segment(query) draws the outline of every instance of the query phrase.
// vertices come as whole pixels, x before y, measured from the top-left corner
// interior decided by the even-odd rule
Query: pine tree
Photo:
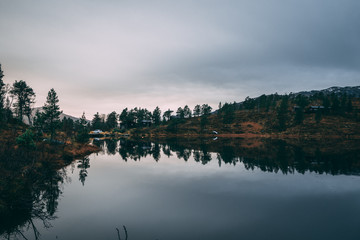
[[[211,111],[212,111],[212,107],[207,104],[203,104],[201,108],[201,114],[204,115],[210,115]]]
[[[101,129],[102,127],[102,120],[98,112],[94,115],[94,116],[91,122],[92,129]]]
[[[332,106],[331,106],[333,113],[337,114],[338,112],[339,114],[340,108],[340,103],[339,99],[337,95],[333,93],[331,96]]]
[[[223,119],[223,123],[225,124],[229,124],[233,123],[235,116],[235,112],[234,105],[232,104],[225,103],[222,108],[221,110],[221,114]]]
[[[5,92],[5,85],[2,79],[4,77],[3,72],[1,68],[1,63],[0,65],[0,123],[4,121],[5,119],[4,106]]]
[[[283,97],[280,106],[277,113],[278,123],[278,127],[280,131],[282,131],[286,130],[286,128],[288,117],[287,112],[288,114],[288,96],[286,95],[284,96]]]
[[[56,130],[59,126],[60,120],[60,115],[62,112],[59,107],[58,102],[59,102],[58,97],[54,89],[52,88],[48,93],[48,94],[46,102],[43,107],[44,112],[44,116],[45,128],[50,132],[51,136],[51,141],[53,140],[55,136]]]
[[[152,115],[152,119],[154,123],[155,126],[158,126],[160,124],[161,118],[161,111],[159,107],[157,106],[154,110]]]
[[[183,108],[180,107],[178,108],[176,113],[179,118],[183,119],[184,117],[184,112]]]
[[[62,129],[68,138],[69,137],[73,135],[74,125],[74,121],[70,118],[68,118],[64,117],[62,121]]]
[[[127,122],[128,114],[128,108],[124,108],[126,109],[123,109],[119,117],[120,125],[122,127],[128,128],[129,127]]]
[[[346,110],[348,113],[351,113],[353,110],[352,100],[353,99],[349,98],[347,103]]]
[[[163,117],[165,120],[169,121],[171,117],[171,115],[173,111],[169,109],[168,110],[164,112]]]
[[[112,129],[116,128],[118,123],[117,122],[117,113],[114,111],[110,113],[107,118],[106,123],[107,127],[109,130]]]
[[[27,85],[25,81],[21,80],[19,81],[15,81],[12,88],[10,92],[17,100],[15,104],[14,105],[18,119],[21,123],[23,119],[23,115],[26,115],[29,119],[29,123],[30,121],[31,110],[31,106],[34,102],[35,96],[35,94],[32,88]]]
[[[85,112],[84,111],[80,119],[75,122],[75,128],[77,132],[76,141],[79,142],[83,143],[88,141],[89,140],[88,127],[88,121],[87,121],[85,116]]]
[[[39,112],[41,111],[36,111],[33,122],[33,126],[36,131],[36,135],[38,139],[43,135],[44,126],[45,124],[45,120],[44,113]]]
[[[184,110],[183,108],[184,113],[184,117],[187,118],[191,118],[192,116],[191,109],[187,106],[189,105],[185,105]]]
[[[296,110],[295,117],[294,122],[295,120],[295,124],[302,124],[304,120],[304,111],[302,107],[300,107],[300,108]],[[318,111],[320,111],[319,109]]]
[[[320,123],[320,122],[322,118],[322,114],[321,110],[317,110],[319,111],[316,111],[315,118],[316,123]]]
[[[199,117],[201,113],[201,106],[200,105],[196,105],[194,108],[193,113],[194,117]]]

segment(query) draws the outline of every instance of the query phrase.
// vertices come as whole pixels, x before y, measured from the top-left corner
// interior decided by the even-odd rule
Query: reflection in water
[[[164,158],[174,157],[186,161],[185,168],[191,164],[197,165],[203,169],[202,165],[210,165],[211,161],[223,169],[225,164],[235,166],[241,164],[247,170],[259,169],[263,172],[290,174],[311,172],[336,175],[342,174],[349,175],[359,175],[360,169],[358,143],[345,143],[348,147],[332,145],[319,143],[301,144],[287,143],[283,141],[259,141],[247,142],[240,139],[230,141],[219,138],[215,141],[206,139],[186,140],[175,139],[154,143],[149,141],[113,140],[109,139],[103,140],[94,140],[93,144],[103,148],[103,153],[114,159],[120,159],[124,161],[122,167],[131,165],[128,161],[137,161],[150,156],[155,160],[155,167],[160,166]],[[70,181],[64,169],[58,170],[47,161],[42,162],[42,167],[35,171],[25,171],[29,167],[20,160],[17,165],[12,161],[1,162],[0,190],[0,238],[9,239],[17,238],[30,239],[39,239],[41,235],[39,229],[50,228],[52,222],[56,219],[59,197],[61,196],[64,183]],[[154,190],[153,198],[158,193],[163,197],[170,198],[168,202],[170,211],[174,209],[171,204],[179,204],[176,199],[182,198],[187,199],[187,192],[191,196],[196,196],[200,192],[199,199],[190,203],[201,203],[206,200],[211,199],[207,204],[213,203],[221,195],[212,195],[215,188],[210,191],[199,191],[205,184],[198,188],[186,185],[188,190],[177,184],[171,185],[162,194],[161,189],[146,188],[142,189],[142,184],[157,183],[161,188],[167,181],[163,181],[162,174],[157,174],[160,180],[144,181],[124,193],[118,189],[119,195],[113,196],[115,201],[122,198],[118,197],[130,195],[139,188],[139,192],[149,194],[148,189]],[[86,157],[71,164],[67,170],[70,175],[77,167],[81,190],[91,187],[89,183],[85,186],[85,182],[88,177],[90,165],[90,158]],[[173,198],[168,193],[175,186],[180,188],[174,194],[182,190],[184,194],[179,194]],[[234,193],[234,199],[243,200],[244,195]],[[230,192],[225,192],[222,201],[233,201],[225,196]],[[204,205],[198,205],[206,213],[209,209]],[[133,175],[137,173],[137,165],[131,169]],[[124,182],[119,181],[116,185],[125,186]],[[142,198],[134,197],[132,201],[136,202]],[[218,182],[216,178],[211,186]],[[162,209],[164,203],[160,203],[160,209]],[[122,175],[128,174],[124,169]],[[128,201],[125,208],[131,205]],[[96,165],[96,161],[92,160],[92,164]],[[209,198],[206,194],[210,194],[213,198]],[[144,205],[136,205],[136,209]],[[106,169],[106,174],[112,170]],[[230,181],[226,187],[232,185]],[[196,183],[202,184],[203,180]],[[130,181],[134,184],[138,181]],[[96,189],[96,193],[102,190]],[[115,176],[121,175],[116,172]],[[151,202],[149,197],[147,203]],[[205,194],[203,199],[201,194]],[[130,173],[127,178],[131,177]]]
[[[216,159],[220,168],[224,164],[236,165],[240,163],[244,165],[245,169],[250,170],[259,169],[265,172],[270,172],[288,174],[292,174],[298,172],[303,174],[307,171],[323,174],[324,173],[336,175],[338,174],[357,175],[360,173],[360,153],[357,149],[343,150],[340,147],[336,152],[323,150],[318,147],[314,149],[287,143],[281,140],[273,141],[261,141],[257,143],[247,143],[242,140],[238,140],[240,144],[234,144],[230,141],[211,141],[201,140],[195,143],[177,140],[172,140],[161,143],[153,143],[149,141],[135,141],[123,139],[118,141],[106,139],[94,141],[94,144],[101,147],[110,155],[115,155],[117,151],[124,161],[132,160],[139,161],[149,155],[153,157],[157,163],[160,159],[162,154],[167,157],[174,156],[187,162],[192,157],[194,161],[205,165],[213,160],[211,153],[216,153]]]
[[[87,169],[90,168],[90,161],[89,157],[84,157],[83,159],[78,161],[78,166],[76,166],[80,169],[79,174],[79,179],[83,186],[84,186],[86,178],[88,174]]]
[[[114,155],[116,154],[117,142],[116,140],[112,139],[106,139],[105,142],[106,142],[107,150],[107,154],[110,155]]]
[[[39,239],[41,235],[35,223],[40,221],[42,224],[41,228],[50,228],[52,220],[56,218],[55,213],[58,206],[58,201],[59,197],[62,193],[61,186],[67,179],[66,173],[63,169],[55,171],[51,165],[44,162],[41,171],[41,176],[37,171],[27,174],[16,172],[11,175],[6,174],[1,176],[0,187],[0,236],[6,239],[19,238],[27,239],[23,232],[31,233],[33,239]],[[20,168],[26,166],[19,166]],[[4,168],[2,171],[6,171]]]

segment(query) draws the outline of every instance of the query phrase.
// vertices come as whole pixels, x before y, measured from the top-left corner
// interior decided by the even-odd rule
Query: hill
[[[187,118],[177,118],[166,122],[158,127],[134,129],[130,132],[135,135],[148,135],[154,137],[213,135],[220,137],[242,137],[246,138],[255,137],[278,138],[335,138],[360,139],[360,87],[332,87],[327,89],[295,93],[291,93],[287,95],[272,94],[268,95],[262,95],[256,98],[251,98],[247,97],[244,102],[225,103],[217,110],[206,116]]]
[[[330,94],[342,95],[347,94],[345,95],[356,97],[360,97],[360,86],[356,86],[352,87],[349,86],[345,87],[339,87],[336,86],[321,90],[302,91],[297,93],[294,93],[295,96],[300,94],[301,95],[308,96],[308,97],[312,96],[316,94],[320,94],[321,93],[325,95],[332,95]]]
[[[81,119],[64,113],[61,113],[60,116],[60,120],[63,120],[64,118],[71,119],[75,122],[75,121],[79,121]],[[36,107],[38,108],[33,108],[32,111],[31,118],[31,122],[33,122],[33,120],[37,111],[42,112],[43,112],[43,111],[42,107]],[[25,124],[29,124],[29,121],[27,117],[25,116],[24,115],[23,120]],[[89,123],[91,121],[89,120],[85,120]]]

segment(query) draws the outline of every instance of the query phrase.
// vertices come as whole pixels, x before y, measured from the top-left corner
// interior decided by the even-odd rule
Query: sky
[[[35,107],[43,106],[49,89],[54,88],[59,97],[61,109],[66,113],[78,117],[85,111],[88,120],[97,112],[108,114],[113,111],[120,113],[123,108],[143,107],[152,110],[158,105],[163,111],[189,105],[191,109],[197,104],[206,103],[216,109],[219,102],[243,101],[247,96],[256,97],[262,94],[299,92],[305,90],[322,89],[334,86],[360,86],[360,0],[183,0],[179,1],[135,0],[0,0],[0,57],[5,83],[11,84],[16,80],[25,80],[37,94]]]

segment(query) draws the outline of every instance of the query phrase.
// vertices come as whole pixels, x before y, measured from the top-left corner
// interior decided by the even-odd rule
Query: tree
[[[36,135],[38,139],[43,135],[44,126],[45,124],[45,120],[44,113],[39,112],[41,111],[36,111],[33,122],[33,127],[34,127],[36,131]]]
[[[193,114],[195,117],[199,117],[201,113],[201,106],[199,105],[197,105],[194,107]]]
[[[221,112],[223,119],[223,123],[225,124],[229,124],[233,123],[233,122],[235,118],[235,109],[233,104],[225,103],[222,108],[220,112]]]
[[[77,132],[76,141],[79,142],[84,143],[82,142],[87,142],[89,138],[88,129],[88,121],[87,121],[85,116],[85,112],[84,111],[80,119],[75,122],[75,129]]]
[[[207,104],[203,104],[201,108],[201,114],[204,115],[210,115],[211,111],[212,111],[212,107],[211,107]]]
[[[15,81],[12,88],[10,92],[17,100],[17,101],[14,105],[16,112],[18,120],[22,122],[23,118],[23,115],[26,115],[29,119],[30,124],[30,120],[31,110],[31,106],[34,102],[35,96],[35,94],[32,88],[27,85],[25,81],[21,80],[19,81]]]
[[[304,109],[309,103],[309,101],[307,97],[303,95],[300,94],[295,97],[295,102],[300,108]]]
[[[0,122],[3,122],[5,120],[4,111],[5,110],[4,107],[5,91],[5,85],[2,79],[4,77],[3,72],[1,68],[1,63],[0,65]]]
[[[243,104],[245,108],[246,109],[251,110],[255,108],[256,103],[255,99],[251,98],[248,95],[245,99],[245,102],[244,100]]]
[[[54,89],[52,88],[48,93],[48,94],[46,102],[43,107],[44,113],[44,120],[46,129],[50,132],[51,136],[50,140],[53,140],[55,136],[56,130],[59,126],[60,120],[60,116],[62,112],[58,104],[59,100],[57,95]]]
[[[91,122],[92,128],[93,129],[101,129],[103,124],[102,123],[102,119],[99,114],[98,111],[94,116]]]
[[[339,113],[340,109],[340,102],[338,96],[334,93],[332,93],[331,96],[332,105],[331,108],[334,114],[335,113]]]
[[[3,110],[3,121],[8,122],[10,122],[13,118],[13,113],[11,109],[11,103],[9,97],[7,97],[5,103],[5,108]],[[7,92],[6,89],[5,92]]]
[[[330,108],[330,101],[328,97],[329,96],[324,96],[323,101],[323,103],[322,103],[324,107],[324,112],[327,113],[328,113],[328,112]]]
[[[143,120],[151,120],[152,116],[151,117],[151,112],[149,111],[145,108],[144,109],[140,108],[136,111],[136,115],[137,125],[139,127],[143,127]]]
[[[351,113],[353,110],[352,100],[353,99],[349,98],[347,103],[346,110],[348,113]]]
[[[184,110],[180,107],[178,108],[176,113],[179,118],[182,119],[184,118]]]
[[[279,108],[277,113],[278,123],[278,127],[280,131],[284,131],[286,128],[287,119],[288,107],[288,99],[289,99],[287,95],[286,95],[282,97],[282,100]]]
[[[158,126],[160,124],[161,118],[161,111],[158,106],[154,109],[152,116],[152,119],[154,123],[155,126]]]
[[[132,109],[128,112],[126,120],[126,124],[130,129],[130,127],[134,127],[135,123],[137,119],[137,113],[138,109],[137,108],[133,108],[135,109]]]
[[[118,123],[117,122],[117,113],[114,111],[110,113],[107,117],[106,121],[106,125],[108,129],[112,129],[116,128]]]
[[[341,96],[340,107],[340,113],[344,114],[347,108],[348,98],[347,94],[346,93]]]
[[[184,113],[184,117],[187,118],[191,118],[192,116],[191,109],[187,106],[189,105],[185,105],[184,110],[183,108]]]
[[[36,147],[36,145],[34,141],[34,136],[33,132],[29,129],[27,129],[24,134],[23,134],[16,138],[16,140],[17,144],[18,144],[26,149],[30,150],[31,149],[35,149]]]
[[[123,126],[126,128],[128,128],[127,123],[128,112],[128,108],[125,108],[125,110],[124,108],[119,116],[120,124],[121,128]]]
[[[207,115],[203,115],[202,117],[201,115],[200,123],[200,127],[201,131],[203,131],[208,123],[208,117]]]
[[[295,115],[295,119],[294,117],[295,124],[302,124],[304,119],[304,112],[302,107],[300,107],[296,110]],[[317,110],[320,111],[320,110],[321,109]]]
[[[322,118],[322,113],[320,109],[317,111],[316,112],[315,117],[316,123],[320,123],[320,122]]]
[[[88,120],[86,120],[85,112],[84,111],[79,121],[79,125],[80,124],[82,128],[86,128],[88,123]]]
[[[169,121],[171,117],[171,115],[173,111],[169,109],[168,110],[164,112],[163,117],[165,120]]]
[[[70,118],[68,118],[64,117],[62,121],[62,129],[68,138],[69,137],[73,135],[74,125],[74,121]]]

